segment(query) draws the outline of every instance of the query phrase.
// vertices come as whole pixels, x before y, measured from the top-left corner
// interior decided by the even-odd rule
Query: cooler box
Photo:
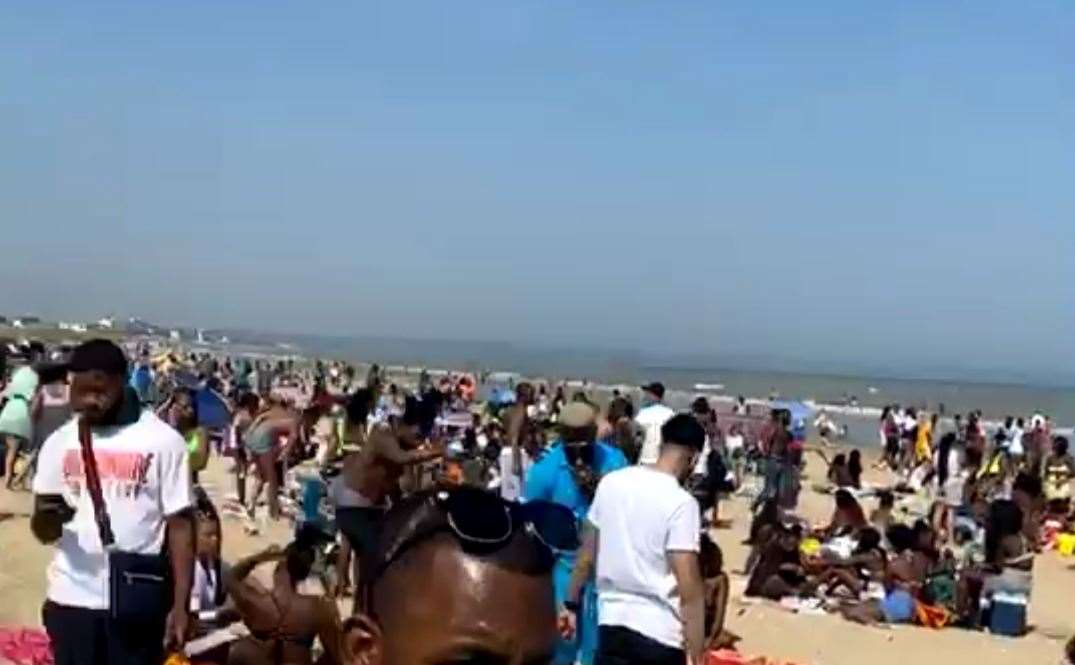
[[[991,633],[1004,636],[1017,637],[1025,634],[1027,627],[1027,608],[1028,600],[1026,595],[998,592],[993,595],[989,616],[989,629]]]

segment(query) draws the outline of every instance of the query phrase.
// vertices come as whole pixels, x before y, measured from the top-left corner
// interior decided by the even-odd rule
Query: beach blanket
[[[25,628],[0,628],[0,661],[9,662],[15,665],[54,665],[49,638],[42,630]]]
[[[700,665],[796,665],[791,661],[786,661],[770,659],[763,656],[758,656],[749,658],[733,650],[725,649],[707,651],[703,656]]]

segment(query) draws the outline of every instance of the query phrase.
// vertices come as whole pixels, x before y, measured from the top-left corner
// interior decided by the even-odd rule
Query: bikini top
[[[284,644],[289,643],[308,650],[313,648],[315,636],[311,635],[302,637],[287,635],[283,630],[283,626],[291,608],[290,602],[285,606],[281,606],[275,595],[270,592],[269,596],[278,613],[278,619],[277,626],[270,631],[252,631],[253,636],[262,642],[271,642],[272,661],[273,665],[282,665]]]

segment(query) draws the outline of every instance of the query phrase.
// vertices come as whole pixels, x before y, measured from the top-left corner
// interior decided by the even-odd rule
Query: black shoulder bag
[[[166,555],[167,547],[162,548],[162,554],[152,555],[125,552],[117,548],[109,517],[102,492],[96,459],[93,450],[91,429],[88,423],[80,419],[77,425],[86,485],[93,506],[95,521],[107,558],[109,571],[110,617],[118,621],[151,625],[163,622],[171,608],[173,589],[170,563]]]

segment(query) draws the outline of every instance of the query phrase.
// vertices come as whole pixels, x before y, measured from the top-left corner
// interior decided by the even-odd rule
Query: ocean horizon
[[[786,370],[725,365],[699,356],[695,365],[686,357],[666,357],[632,350],[556,347],[516,342],[405,339],[401,338],[292,335],[289,341],[310,354],[361,362],[449,369],[502,371],[555,380],[583,380],[610,385],[637,385],[661,380],[670,390],[763,398],[775,393],[783,398],[835,404],[854,399],[860,405],[870,407],[898,404],[954,414],[980,409],[990,418],[1027,415],[1038,410],[1066,423],[1075,416],[1075,386],[1046,380],[1039,385],[1019,380],[894,376],[892,371],[857,372],[844,368],[831,372],[804,370],[794,366]]]

